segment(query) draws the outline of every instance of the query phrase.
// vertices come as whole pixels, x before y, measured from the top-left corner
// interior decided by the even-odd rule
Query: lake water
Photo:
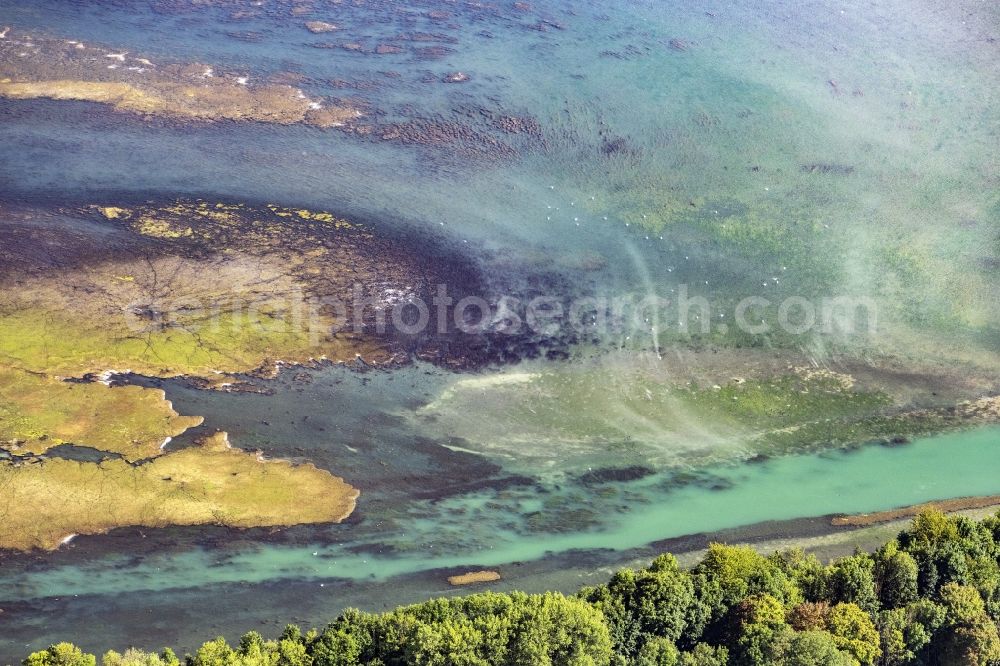
[[[483,127],[482,117],[521,116],[536,119],[545,140],[499,135],[515,152],[485,155],[469,143],[410,144],[300,126],[225,123],[188,125],[131,117],[89,103],[0,100],[0,202],[52,203],[201,197],[333,210],[389,234],[406,233],[469,257],[496,290],[523,289],[538,275],[558,275],[578,294],[665,294],[684,285],[725,312],[741,297],[870,295],[880,308],[878,337],[765,336],[752,342],[774,359],[867,362],[887,357],[921,369],[894,381],[921,406],[979,396],[1000,374],[1000,149],[1000,13],[989,2],[769,2],[532,2],[524,7],[424,1],[337,3],[267,3],[243,16],[229,3],[11,1],[0,6],[0,23],[140,53],[154,61],[203,62],[254,78],[293,75],[306,92],[361,100],[382,124],[412,119]],[[180,381],[129,380],[163,387],[179,412],[206,416],[206,426],[172,444],[183,447],[197,433],[224,428],[235,445],[317,463],[362,489],[357,512],[342,525],[238,532],[216,528],[128,529],[75,541],[53,554],[4,555],[0,564],[0,661],[12,661],[60,639],[92,649],[174,646],[186,650],[220,632],[231,638],[252,627],[275,633],[288,620],[320,625],[349,605],[376,610],[451,592],[445,576],[468,568],[497,567],[505,577],[497,589],[555,587],[568,591],[593,581],[593,571],[648,555],[647,545],[657,540],[773,521],[884,509],[935,499],[1000,493],[1000,430],[987,428],[920,439],[904,446],[869,445],[754,459],[753,430],[708,420],[667,399],[653,420],[626,394],[632,363],[671,363],[670,349],[693,341],[656,327],[635,337],[610,332],[579,347],[582,357],[603,359],[587,394],[552,389],[554,409],[580,414],[587,432],[501,399],[497,385],[552,377],[550,386],[570,386],[578,359],[456,373],[419,363],[385,373],[333,367],[285,372],[260,394],[201,392]],[[749,373],[736,338],[716,326],[711,342],[734,358],[731,376]],[[960,389],[927,385],[925,368],[987,379]],[[310,19],[332,20],[342,30],[317,36],[302,27]],[[693,362],[714,378],[721,373],[710,349]],[[466,84],[441,81],[455,70],[469,73]],[[401,53],[376,53],[378,44],[401,45]]]
[[[293,620],[320,625],[346,606],[379,609],[453,591],[443,580],[453,572],[495,566],[504,574],[503,588],[551,586],[569,591],[592,581],[590,572],[646,556],[649,542],[690,534],[840,512],[866,512],[948,497],[997,494],[996,468],[1000,463],[1000,430],[990,428],[923,439],[901,446],[876,445],[744,462],[717,451],[718,461],[693,464],[660,462],[655,446],[642,447],[625,455],[613,452],[568,455],[556,461],[550,444],[542,465],[536,451],[524,451],[528,463],[507,457],[491,459],[441,446],[404,415],[421,409],[448,388],[470,378],[420,365],[395,371],[360,374],[344,368],[313,369],[309,383],[288,373],[269,385],[274,394],[208,394],[169,381],[163,385],[184,414],[197,407],[211,426],[227,429],[245,447],[261,446],[268,455],[307,458],[336,471],[364,490],[357,513],[343,525],[237,532],[219,529],[120,530],[105,537],[80,538],[54,554],[6,557],[0,587],[5,613],[4,653],[15,655],[69,634],[94,649],[135,642],[152,648],[163,642],[188,648],[208,634],[236,635],[247,627],[275,628],[275,623]],[[647,465],[639,478],[587,476],[595,469],[623,469],[629,465]],[[775,537],[796,536],[793,524],[764,530]]]

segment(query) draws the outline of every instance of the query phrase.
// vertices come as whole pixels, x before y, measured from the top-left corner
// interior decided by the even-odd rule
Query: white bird
[[[0,39],[4,39],[8,33],[11,27],[7,26],[0,33]]]
[[[119,54],[109,53],[104,57],[115,59],[124,62],[127,52],[123,52]]]

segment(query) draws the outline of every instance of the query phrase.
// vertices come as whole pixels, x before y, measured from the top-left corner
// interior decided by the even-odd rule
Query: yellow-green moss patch
[[[53,458],[29,463],[0,462],[0,548],[20,550],[54,549],[74,534],[100,534],[115,528],[129,526],[160,527],[172,525],[221,525],[242,528],[335,522],[341,521],[353,511],[359,492],[341,479],[310,464],[298,465],[278,460],[270,461],[251,453],[229,447],[225,433],[218,433],[198,446],[162,456],[136,467],[122,460],[88,463]]]
[[[323,321],[309,322],[302,286],[286,275],[279,261],[237,255],[200,260],[166,257],[130,263],[113,261],[35,280],[31,292],[8,292],[0,297],[0,363],[55,375],[76,376],[108,370],[131,371],[151,376],[196,375],[249,371],[276,360],[305,361],[325,354]]]
[[[0,446],[18,454],[42,453],[52,447],[68,443],[118,453],[130,461],[158,456],[165,441],[202,422],[202,417],[180,416],[174,411],[162,391],[135,386],[110,387],[100,383],[72,383],[0,366]]]

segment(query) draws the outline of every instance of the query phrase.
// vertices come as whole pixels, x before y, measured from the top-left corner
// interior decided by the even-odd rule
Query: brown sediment
[[[482,571],[471,572],[463,574],[451,576],[447,579],[449,583],[454,586],[462,586],[480,583],[493,582],[501,580],[501,575],[495,571],[484,570]]]
[[[519,151],[510,144],[464,123],[444,120],[421,120],[375,126],[356,125],[349,129],[359,134],[371,134],[384,141],[395,141],[418,146],[447,148],[464,157],[492,161],[512,159],[518,157]]]
[[[959,404],[955,410],[967,417],[988,422],[1000,420],[1000,396],[993,396],[991,397],[984,397],[976,400],[966,401]]]
[[[323,21],[313,20],[315,21],[307,21],[304,26],[311,32],[317,34],[332,32],[339,29],[337,25]]]
[[[861,527],[912,517],[928,510],[937,510],[947,513],[972,509],[1000,506],[1000,494],[981,497],[966,497],[935,501],[878,512],[835,517],[831,519],[831,524],[840,527],[844,526]]]
[[[541,137],[542,133],[541,127],[537,120],[528,116],[515,116],[499,115],[492,120],[495,127],[508,134],[526,134]]]
[[[417,47],[413,49],[414,56],[419,60],[438,60],[455,53],[455,49],[449,47],[438,45],[425,47]]]
[[[0,97],[15,99],[48,99],[85,101],[106,104],[118,111],[199,121],[240,121],[285,124],[303,123],[323,127],[342,126],[362,116],[360,109],[327,98],[309,97],[298,87],[274,81],[250,81],[248,77],[217,72],[211,65],[197,63],[181,64],[155,63],[139,54],[98,45],[34,34],[18,30],[0,42]]]
[[[47,98],[57,100],[87,101],[108,104],[120,111],[206,121],[223,120],[264,122],[281,124],[306,123],[322,127],[339,126],[362,116],[361,112],[352,108],[323,106],[304,97],[299,89],[283,85],[248,86],[228,82],[196,85],[164,81],[137,83],[113,81],[93,81],[62,79],[49,79],[37,81],[0,81],[0,96],[16,99]]]

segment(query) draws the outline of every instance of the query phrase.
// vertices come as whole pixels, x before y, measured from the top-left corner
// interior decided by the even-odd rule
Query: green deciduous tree
[[[632,661],[633,666],[675,666],[679,663],[680,656],[679,652],[674,643],[665,638],[652,638],[644,643],[633,663]]]
[[[870,616],[856,604],[848,603],[841,603],[832,607],[826,619],[827,630],[833,636],[838,648],[852,655],[856,661],[865,666],[873,665],[881,654],[880,636]]]
[[[204,643],[189,660],[192,666],[235,666],[239,664],[236,652],[231,648],[223,637],[218,637],[217,639]]]
[[[884,611],[879,615],[877,625],[880,637],[881,657],[879,663],[885,666],[900,666],[904,664],[923,663],[921,657],[931,641],[932,636],[943,621],[944,609],[931,602],[921,601],[904,608],[898,608]]]
[[[842,558],[829,567],[827,576],[828,600],[832,603],[850,603],[855,604],[868,612],[876,612],[878,608],[878,601],[874,573],[875,568],[873,559],[866,554],[858,553],[850,557]]]
[[[173,651],[167,648],[160,655],[132,648],[121,654],[115,651],[109,651],[101,659],[102,666],[178,666],[179,661]]]
[[[478,665],[482,664],[559,666],[577,664],[601,666],[610,663],[612,653],[610,636],[602,613],[583,600],[554,593],[531,595],[516,592],[509,594],[485,593],[462,598],[440,599],[399,609],[383,615],[373,615],[352,611],[346,613],[308,645],[315,666],[348,666],[361,663]]]
[[[635,657],[649,639],[662,638],[674,643],[681,637],[687,627],[691,606],[694,602],[694,588],[690,575],[681,571],[674,557],[666,555],[656,559],[649,568],[637,572],[627,569],[617,572],[607,584],[588,590],[583,597],[602,612],[607,623],[616,654],[626,659]]]
[[[776,560],[800,590],[805,600],[814,602],[823,600],[827,598],[826,582],[826,569],[814,555],[805,553],[802,549],[791,549],[776,556]]]
[[[734,646],[733,656],[735,663],[747,666],[765,666],[772,663],[776,654],[782,651],[782,646],[788,642],[793,631],[785,622],[785,609],[781,602],[771,595],[756,595],[745,599],[737,604],[730,612],[730,626],[726,643]]]
[[[824,631],[812,630],[793,634],[780,655],[775,655],[775,666],[855,666],[856,662],[851,656],[839,649],[833,636]]]
[[[784,571],[779,560],[764,557],[748,546],[729,546],[718,544],[711,544],[705,557],[695,571],[718,583],[721,593],[721,602],[726,608],[731,607],[748,596],[765,594],[776,598],[783,603],[796,603],[802,600],[801,593],[793,581]]]
[[[22,662],[24,666],[96,666],[96,656],[87,654],[71,643],[62,642],[51,646],[45,650],[32,653]]]
[[[729,652],[727,648],[720,646],[713,646],[703,643],[698,643],[688,652],[681,653],[679,662],[680,666],[726,666],[730,663],[729,658]]]
[[[918,570],[917,563],[909,553],[900,550],[897,541],[893,540],[889,542],[873,555],[875,585],[879,602],[883,608],[889,609],[902,607],[918,599]]]
[[[944,623],[934,640],[937,658],[940,663],[957,666],[985,666],[1000,661],[1000,638],[996,625],[986,612],[984,603],[978,591],[974,588],[949,582],[940,589],[941,604],[945,611]]]

